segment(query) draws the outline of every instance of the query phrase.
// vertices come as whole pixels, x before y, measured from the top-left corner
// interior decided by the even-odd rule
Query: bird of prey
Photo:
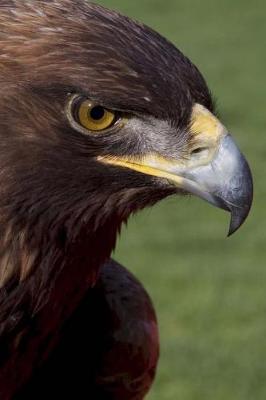
[[[212,97],[204,79],[198,70],[179,50],[153,30],[120,14],[82,0],[1,0],[0,9],[0,307],[0,400],[34,398],[117,399],[143,399],[154,377],[158,355],[158,336],[156,318],[151,302],[143,287],[129,272],[109,258],[121,227],[131,214],[170,195],[194,194],[231,213],[230,234],[240,226],[248,214],[252,199],[252,179],[248,164],[225,127],[216,116]]]

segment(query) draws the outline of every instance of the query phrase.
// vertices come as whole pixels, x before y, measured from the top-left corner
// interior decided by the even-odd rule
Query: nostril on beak
[[[196,148],[194,148],[191,152],[191,158],[197,160],[208,156],[210,152],[210,148],[206,146],[200,146]]]
[[[205,150],[207,150],[207,147],[200,147],[193,149],[191,153],[192,154],[197,154]]]

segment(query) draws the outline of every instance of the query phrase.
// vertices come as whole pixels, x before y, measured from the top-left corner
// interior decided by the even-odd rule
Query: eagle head
[[[3,228],[3,248],[13,247],[14,254],[26,245],[29,249],[23,278],[42,257],[36,249],[49,247],[53,243],[54,253],[73,244],[86,242],[86,246],[100,248],[98,263],[107,257],[114,246],[116,234],[121,224],[133,212],[172,194],[192,193],[219,207],[231,212],[230,234],[240,226],[248,214],[252,198],[252,179],[248,165],[227,130],[215,115],[212,97],[204,79],[198,70],[179,50],[153,30],[120,14],[82,0],[74,2],[70,0],[25,2],[6,0],[0,6],[1,51],[0,56],[1,75],[0,118],[1,219]],[[13,274],[9,272],[22,270],[17,261],[9,261],[14,267],[3,269],[1,282],[6,282]]]

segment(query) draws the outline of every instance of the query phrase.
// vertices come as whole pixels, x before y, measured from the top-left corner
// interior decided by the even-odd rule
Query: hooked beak
[[[182,178],[182,188],[187,191],[205,200],[214,205],[227,211],[231,212],[231,218],[228,236],[234,233],[242,224],[248,215],[252,203],[253,193],[252,175],[248,163],[241,153],[230,135],[226,134],[221,140],[216,153],[212,160],[208,164],[188,169],[184,169],[178,173]]]
[[[195,138],[196,147],[190,152],[190,156],[185,160],[175,160],[163,157],[158,154],[150,154],[140,158],[124,157],[120,158],[107,156],[98,158],[100,161],[117,166],[129,168],[142,173],[167,179],[180,189],[195,195],[218,207],[230,212],[231,218],[228,236],[232,234],[242,225],[249,213],[253,197],[253,187],[251,171],[247,162],[235,143],[233,139],[216,117],[212,114],[202,105],[196,104],[193,109],[190,129]]]

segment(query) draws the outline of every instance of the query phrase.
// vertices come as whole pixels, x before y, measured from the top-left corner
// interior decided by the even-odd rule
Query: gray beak
[[[228,236],[232,234],[242,225],[249,213],[253,197],[253,185],[251,172],[247,161],[239,150],[231,136],[228,134],[221,139],[219,146],[215,155],[211,162],[205,165],[182,171],[181,175],[184,179],[183,188],[188,191],[204,199],[210,203],[231,213],[231,218]]]

